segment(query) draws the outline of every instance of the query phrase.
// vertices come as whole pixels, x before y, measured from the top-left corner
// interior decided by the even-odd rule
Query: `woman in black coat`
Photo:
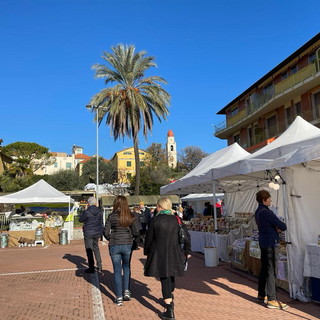
[[[145,241],[145,245],[144,252],[147,256],[147,260],[145,264],[145,276],[148,276],[160,278],[163,298],[166,306],[166,310],[162,315],[162,319],[174,319],[173,302],[173,293],[175,286],[175,276],[183,276],[184,272],[185,255],[179,243],[179,229],[180,227],[176,218],[171,210],[172,204],[169,198],[165,197],[160,199],[157,204],[157,208],[158,214],[151,220]]]

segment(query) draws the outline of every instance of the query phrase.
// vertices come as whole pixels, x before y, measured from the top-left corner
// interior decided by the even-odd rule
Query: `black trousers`
[[[160,277],[161,284],[162,290],[163,299],[167,299],[172,298],[172,294],[175,288],[175,277],[171,276],[172,277]]]
[[[100,253],[98,242],[101,237],[101,235],[95,235],[91,236],[84,236],[84,240],[87,256],[88,261],[89,269],[94,270],[94,264],[95,266],[94,259],[94,255],[95,257],[96,263],[98,268],[102,267],[102,263]]]
[[[276,247],[261,248],[260,246],[261,252],[261,268],[258,283],[258,295],[262,297],[267,296],[268,300],[276,300],[276,262],[275,264],[276,258]]]

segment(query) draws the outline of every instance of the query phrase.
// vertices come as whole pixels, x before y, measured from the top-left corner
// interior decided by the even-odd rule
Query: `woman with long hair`
[[[145,269],[144,275],[159,278],[161,282],[162,295],[165,303],[166,308],[162,315],[162,319],[174,319],[174,315],[173,292],[175,288],[175,276],[183,276],[184,272],[185,254],[181,247],[179,240],[179,233],[180,227],[176,218],[171,209],[172,207],[172,203],[168,197],[163,197],[157,201],[157,215],[151,220],[148,231],[146,236],[144,252],[147,256],[147,258],[144,269]]]
[[[113,266],[114,274],[115,298],[115,302],[118,306],[122,305],[124,300],[128,302],[131,298],[131,294],[129,288],[131,271],[130,270],[130,263],[132,251],[133,238],[138,235],[138,231],[134,222],[134,217],[129,208],[127,198],[124,196],[117,196],[114,201],[113,206],[113,210],[106,221],[104,231],[104,236],[109,242],[109,251]]]

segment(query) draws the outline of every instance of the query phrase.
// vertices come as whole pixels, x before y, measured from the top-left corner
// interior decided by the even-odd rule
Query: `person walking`
[[[172,213],[172,203],[168,197],[163,197],[157,201],[157,214],[151,221],[147,232],[145,241],[144,254],[148,256],[144,268],[144,272],[145,276],[156,277],[160,279],[163,299],[165,303],[165,310],[162,314],[162,319],[174,319],[174,313],[173,294],[175,287],[175,276],[184,276],[184,268],[185,256],[179,242],[179,231],[180,227],[176,218]]]
[[[141,234],[141,238],[144,240],[146,232],[148,228],[148,227],[151,217],[150,209],[147,207],[145,207],[144,203],[142,200],[139,204],[140,212],[141,212],[140,217],[140,219],[142,227]]]
[[[134,217],[134,221],[136,225],[137,231],[138,229],[138,234],[136,238],[133,241],[133,245],[132,249],[135,250],[139,250],[140,237],[141,233],[142,227],[140,219],[140,210],[139,206],[134,206],[132,213],[133,213]]]
[[[118,306],[122,306],[124,300],[128,302],[131,298],[131,293],[129,288],[130,284],[130,278],[131,274],[130,265],[132,251],[133,239],[138,235],[138,231],[134,221],[134,217],[129,208],[127,198],[124,196],[117,196],[114,201],[113,206],[113,210],[106,221],[103,233],[105,238],[109,241],[109,254],[110,254],[113,266],[115,293],[115,302]]]
[[[276,289],[276,265],[277,247],[279,240],[279,232],[287,230],[286,224],[279,219],[269,208],[271,204],[271,196],[269,192],[265,190],[261,190],[256,195],[256,199],[258,203],[258,207],[255,213],[255,219],[258,227],[259,235],[259,244],[261,251],[261,269],[258,281],[258,302],[265,303],[265,297],[267,297],[267,307],[271,309],[287,309],[287,305],[277,300]]]
[[[102,270],[102,264],[100,252],[99,247],[99,239],[101,238],[103,231],[103,213],[101,209],[97,207],[97,201],[95,197],[89,197],[87,203],[88,201],[88,208],[82,212],[79,218],[79,222],[83,222],[83,227],[84,241],[88,262],[89,268],[84,271],[87,273],[94,273],[95,269],[94,256],[95,256],[97,270],[101,272]]]

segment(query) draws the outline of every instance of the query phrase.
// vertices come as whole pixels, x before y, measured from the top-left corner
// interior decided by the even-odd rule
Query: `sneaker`
[[[271,300],[273,301],[268,301],[267,304],[267,308],[273,309],[284,310],[288,308],[288,305],[279,301],[275,300]]]
[[[121,297],[119,297],[115,299],[115,304],[118,306],[122,306],[123,304],[123,298]]]
[[[131,294],[129,290],[125,290],[124,293],[123,301],[124,299],[124,301],[128,301],[131,300]]]
[[[262,297],[263,296],[258,296],[257,298],[257,302],[260,303],[268,304],[267,303],[268,301],[266,296]]]

